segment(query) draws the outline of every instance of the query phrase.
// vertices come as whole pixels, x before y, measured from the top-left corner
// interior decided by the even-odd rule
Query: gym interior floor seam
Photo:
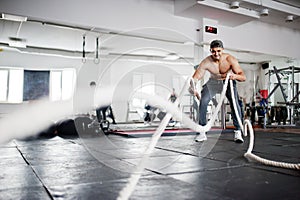
[[[135,172],[135,167],[139,162],[152,137],[126,137],[112,134],[106,135],[99,132],[76,136],[61,136],[32,138],[24,140],[15,140],[0,146],[1,167],[0,176],[0,199],[117,199],[119,193],[125,186],[131,174]],[[164,136],[160,138],[146,165],[145,169],[130,199],[279,199],[300,199],[300,171],[267,166],[248,160],[242,156],[248,148],[249,138],[245,138],[244,144],[233,143],[233,132],[208,132],[208,141],[201,143],[194,142],[195,133],[187,134],[178,133],[170,136]],[[259,130],[255,132],[255,144],[253,153],[260,156],[271,160],[295,163],[299,163],[300,134],[292,133],[285,133],[279,130],[270,132]]]

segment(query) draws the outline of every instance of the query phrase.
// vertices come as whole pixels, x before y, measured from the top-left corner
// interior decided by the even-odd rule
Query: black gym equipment
[[[87,126],[87,128],[97,128],[97,127],[101,129],[105,134],[108,134],[109,132],[110,124],[116,124],[115,118],[112,110],[111,106],[103,106],[105,107],[100,107],[96,109],[96,118],[92,119],[92,120]]]
[[[286,120],[289,118],[290,125],[293,125],[293,120],[298,119],[300,117],[298,116],[299,112],[298,111],[300,107],[299,98],[300,91],[298,90],[299,88],[297,87],[298,93],[294,94],[295,87],[294,78],[295,73],[299,73],[300,72],[300,68],[299,68],[292,66],[280,69],[277,69],[274,65],[273,70],[269,70],[269,72],[265,75],[269,74],[269,81],[272,74],[275,74],[277,79],[277,84],[273,89],[265,100],[265,105],[263,105],[263,106],[265,110],[265,118],[269,107],[269,103],[268,101],[269,99],[279,87],[282,94],[284,102],[276,102],[279,104],[283,104],[286,106],[275,106],[271,107],[271,112],[269,115],[269,124],[273,122],[275,116],[275,121],[280,125],[282,121],[284,125],[286,124]],[[291,87],[292,99],[288,102],[288,97],[285,92],[286,89],[284,88],[281,79],[280,75],[289,74],[292,76],[291,79]],[[264,122],[264,127],[266,127],[266,119]]]

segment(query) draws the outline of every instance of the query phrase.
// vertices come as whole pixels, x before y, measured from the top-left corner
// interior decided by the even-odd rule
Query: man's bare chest
[[[230,70],[230,66],[229,63],[222,63],[218,64],[215,64],[212,66],[210,71],[214,74],[222,74],[226,73]]]
[[[225,62],[224,63],[220,63],[218,66],[218,67],[220,74],[223,74],[228,72],[231,68],[229,63]]]

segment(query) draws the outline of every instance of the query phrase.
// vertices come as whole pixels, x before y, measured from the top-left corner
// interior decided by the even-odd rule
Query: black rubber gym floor
[[[24,140],[15,140],[0,146],[0,199],[89,199],[117,199],[119,193],[125,186],[131,174],[135,172],[135,166],[140,160],[151,139],[150,137],[125,137],[111,134],[107,135],[100,133],[89,133],[78,136],[66,137],[55,136],[47,138],[43,137]],[[194,142],[194,134],[180,134],[161,137],[150,157],[142,176],[130,198],[131,199],[158,199],[163,200],[170,199],[174,200],[191,199],[271,199],[300,199],[300,171],[273,167],[250,161],[243,157],[248,147],[249,138],[245,138],[245,143],[239,144],[233,142],[233,132],[227,130],[222,133],[213,132],[208,134],[208,140],[202,144]],[[259,130],[255,132],[255,144],[253,153],[260,156],[271,160],[295,163],[300,163],[300,134],[275,131],[269,132]]]

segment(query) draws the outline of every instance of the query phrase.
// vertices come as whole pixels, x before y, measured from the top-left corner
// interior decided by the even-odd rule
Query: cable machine
[[[300,68],[299,68],[292,66],[280,69],[277,69],[274,65],[273,70],[269,70],[269,72],[265,75],[269,74],[269,88],[270,90],[271,76],[271,75],[276,74],[277,84],[271,91],[266,99],[262,99],[264,111],[264,127],[268,126],[267,125],[267,110],[270,108],[269,101],[270,98],[279,87],[280,90],[284,101],[282,102],[277,102],[277,104],[279,104],[286,105],[281,108],[284,110],[286,109],[288,112],[286,117],[289,117],[289,121],[290,125],[294,125],[295,123],[294,119],[299,119],[299,109],[300,105],[298,97],[300,93],[298,85],[295,84],[295,74],[300,72]],[[282,76],[287,75],[288,75],[288,79],[287,83],[288,89],[289,94],[286,94],[286,88],[284,88],[280,75]],[[288,100],[290,95],[291,99],[292,100]],[[297,92],[295,95],[295,88]],[[273,118],[275,116],[271,114]],[[280,112],[283,113],[284,116],[284,112]],[[297,86],[296,88],[294,87]]]

